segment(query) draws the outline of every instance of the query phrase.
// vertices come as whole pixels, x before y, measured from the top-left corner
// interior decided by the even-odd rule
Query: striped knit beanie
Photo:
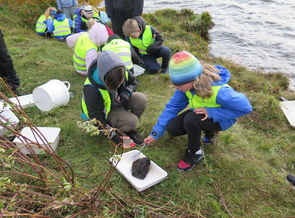
[[[169,74],[172,84],[177,85],[181,85],[188,82],[192,81],[196,79],[196,77],[200,75],[202,71],[202,66],[196,57],[191,54],[190,53],[185,51],[181,51],[173,55],[173,56],[170,61],[169,66]]]

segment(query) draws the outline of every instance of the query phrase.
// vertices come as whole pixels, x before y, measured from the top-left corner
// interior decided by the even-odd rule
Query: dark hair
[[[120,66],[116,67],[111,70],[105,75],[104,80],[107,87],[112,90],[116,90],[120,85],[125,78],[125,68],[123,66]]]
[[[61,9],[57,10],[56,14],[60,14],[64,13],[63,10],[59,10]]]

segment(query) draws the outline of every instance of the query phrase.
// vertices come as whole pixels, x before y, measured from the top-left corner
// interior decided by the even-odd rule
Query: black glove
[[[123,90],[120,94],[120,99],[121,103],[125,106],[129,100],[130,96],[131,95],[129,91],[125,90]]]
[[[111,142],[112,141],[116,144],[122,143],[122,138],[121,140],[120,136],[118,136],[117,134],[115,135],[111,138]]]
[[[108,91],[112,94],[111,95],[113,100],[112,103],[112,107],[115,108],[122,107],[122,103],[120,99],[118,98],[121,96],[119,96],[117,91],[111,90]]]
[[[115,143],[116,144],[122,143],[122,139],[121,138],[116,132],[112,132],[111,136],[110,134],[108,138],[109,139]],[[106,129],[111,129],[112,127],[107,124],[105,126]]]

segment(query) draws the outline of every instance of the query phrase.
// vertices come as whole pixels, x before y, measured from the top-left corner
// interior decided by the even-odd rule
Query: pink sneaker
[[[203,153],[197,154],[198,153],[193,153],[188,149],[187,149],[185,154],[183,158],[179,162],[177,166],[177,169],[181,171],[186,171],[190,170],[198,163],[203,159]]]

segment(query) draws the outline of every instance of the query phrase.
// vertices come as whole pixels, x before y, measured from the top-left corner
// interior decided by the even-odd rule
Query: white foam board
[[[28,94],[28,95],[19,96],[16,98],[10,98],[11,101],[15,104],[20,106],[24,108],[30,107],[35,105],[34,103],[33,96],[32,94]]]
[[[13,141],[17,146],[17,147],[22,148],[19,150],[25,154],[30,154],[29,150],[25,147],[26,141],[25,143],[24,137],[28,138],[31,142],[37,143],[41,145],[41,147],[45,147],[45,145],[42,141],[42,140],[43,139],[33,132],[31,128],[27,127],[26,127],[21,130],[21,136],[16,137]],[[58,144],[59,140],[59,138],[60,128],[54,127],[37,127],[37,128],[44,136],[48,142],[50,147],[54,150],[55,150]],[[32,147],[32,148],[36,154],[40,154],[44,153],[44,151],[35,145],[33,144],[27,144]]]
[[[9,122],[9,126],[19,123],[19,120],[11,110],[10,112],[9,106],[4,106],[4,105],[1,101],[0,103],[0,121],[5,123],[8,122]],[[0,136],[3,136],[8,130],[1,125],[0,126]]]
[[[283,111],[289,122],[292,127],[295,127],[295,101],[284,101],[280,103],[281,108]]]
[[[168,175],[167,172],[160,167],[152,161],[151,160],[150,168],[145,178],[142,180],[132,176],[132,174],[131,170],[133,162],[138,159],[141,158],[145,157],[145,155],[141,153],[138,155],[139,150],[133,150],[122,154],[121,158],[117,164],[117,161],[115,157],[114,159],[114,156],[110,158],[110,160],[120,174],[122,174],[127,181],[138,191],[140,192],[160,182],[165,179]]]
[[[145,69],[139,66],[140,65],[135,65],[134,63],[133,67],[134,71],[134,76],[136,77],[140,75],[144,74]]]

